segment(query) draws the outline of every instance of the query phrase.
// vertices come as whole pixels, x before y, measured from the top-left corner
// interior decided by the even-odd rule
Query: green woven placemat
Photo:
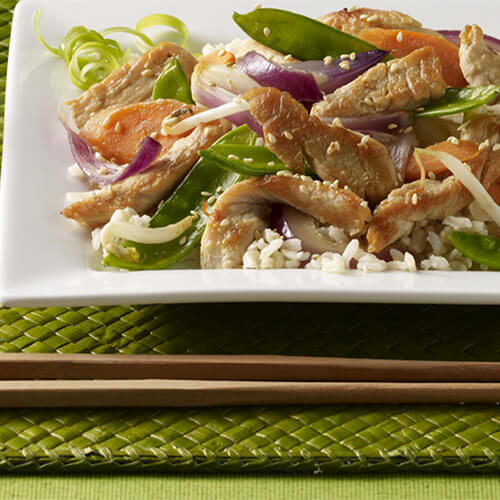
[[[336,471],[393,470],[499,471],[500,457],[500,410],[495,406],[355,406],[170,409],[0,410],[0,469],[11,471],[142,470],[203,471],[298,471],[319,473]],[[0,352],[185,353],[270,353],[274,354],[460,360],[500,360],[500,321],[496,307],[290,304],[213,304],[209,305],[165,305],[34,309],[0,308]],[[0,0],[0,101],[2,118],[11,11],[16,2]]]

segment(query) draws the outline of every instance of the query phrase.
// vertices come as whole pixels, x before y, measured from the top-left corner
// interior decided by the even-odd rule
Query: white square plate
[[[29,306],[230,301],[278,301],[468,303],[500,304],[500,274],[493,272],[428,272],[406,273],[396,272],[365,274],[357,271],[339,275],[303,270],[252,271],[248,270],[177,270],[128,272],[104,272],[93,269],[90,263],[90,244],[87,232],[77,228],[59,214],[65,203],[65,192],[87,189],[82,183],[68,176],[67,168],[72,162],[64,131],[57,118],[58,106],[70,87],[64,63],[47,53],[32,33],[31,18],[35,9],[43,8],[42,31],[49,43],[55,45],[73,25],[83,25],[97,30],[112,26],[134,26],[139,17],[156,12],[170,13],[184,20],[190,30],[193,50],[199,50],[203,43],[227,41],[242,34],[231,19],[232,11],[246,12],[254,7],[255,0],[237,0],[229,3],[223,0],[186,0],[175,2],[151,0],[22,0],[15,10],[10,48],[7,87],[4,146],[0,200],[0,302],[9,306]],[[453,0],[406,2],[391,0],[364,0],[364,6],[402,10],[419,19],[427,26],[439,29],[459,29],[466,23],[477,23],[488,33],[499,36],[498,20],[500,7],[492,0],[477,0],[473,3]],[[339,9],[346,6],[341,0],[322,0],[305,4],[298,0],[274,0],[264,6],[285,8],[313,16]]]

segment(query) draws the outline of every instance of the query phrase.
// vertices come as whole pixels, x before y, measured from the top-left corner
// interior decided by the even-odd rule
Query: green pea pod
[[[186,255],[199,243],[207,221],[207,208],[211,205],[207,202],[212,196],[217,197],[227,188],[242,179],[241,175],[221,169],[218,163],[202,157],[195,165],[170,197],[160,207],[150,221],[150,227],[162,227],[177,222],[195,211],[200,215],[187,230],[177,239],[161,244],[145,244],[129,241],[124,243],[124,247],[135,248],[139,257],[136,261],[130,261],[109,253],[103,260],[104,265],[132,270],[155,269],[166,269],[180,260]],[[219,139],[216,144],[241,144],[252,145],[258,136],[245,125],[243,125],[229,132]]]
[[[496,238],[488,236],[463,232],[453,231],[449,237],[451,242],[461,253],[475,262],[486,266],[492,269],[500,269],[500,238]]]
[[[173,57],[164,69],[157,79],[153,89],[152,97],[154,100],[159,99],[174,99],[189,104],[194,104],[191,93],[190,85],[181,65],[176,57]]]
[[[271,174],[271,175],[283,170],[287,170],[286,165],[273,154],[270,150],[265,147],[259,146],[250,146],[238,144],[216,144],[205,150],[200,152],[201,157],[217,162],[222,169],[248,176],[259,176]]]
[[[359,53],[375,49],[376,47],[360,39],[313,19],[290,11],[268,8],[260,8],[245,14],[233,13],[233,19],[240,28],[253,39],[260,43],[285,54],[289,54],[300,60],[319,60],[327,56],[336,57],[354,52]]]
[[[425,118],[436,117],[465,112],[469,110],[477,108],[487,103],[500,92],[500,87],[495,85],[489,85],[482,87],[448,88],[443,96],[436,100],[431,101],[425,106],[423,111],[420,111],[414,114],[414,118]]]

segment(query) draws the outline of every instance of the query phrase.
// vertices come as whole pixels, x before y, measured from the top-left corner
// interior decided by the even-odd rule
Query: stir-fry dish
[[[500,269],[500,49],[500,41],[471,24],[458,31],[434,31],[404,13],[352,7],[313,19],[286,10],[257,8],[245,14],[234,13],[233,20],[249,38],[207,44],[200,55],[186,51],[187,29],[181,21],[165,14],[142,18],[135,29],[113,28],[98,33],[80,26],[72,29],[55,50],[41,39],[39,12],[34,27],[43,45],[67,62],[72,81],[85,92],[67,104],[62,117],[76,165],[70,169],[88,177],[89,191],[69,194],[62,215],[92,229],[93,246],[103,254],[103,265],[132,270],[166,269],[196,251],[203,269],[228,268],[268,269],[299,268],[341,273],[350,271],[485,270]],[[155,46],[143,30],[155,24],[166,24],[182,34],[183,46],[164,41]],[[145,50],[136,56],[105,36],[117,30],[135,35]]]

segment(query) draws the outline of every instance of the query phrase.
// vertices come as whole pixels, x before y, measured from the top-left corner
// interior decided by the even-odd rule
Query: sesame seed
[[[283,134],[283,135],[286,139],[291,140],[293,139],[293,135],[288,131],[284,131]]]
[[[360,204],[361,207],[366,207],[368,206],[368,202],[365,200],[363,200]]]
[[[211,193],[207,191],[201,191],[201,196],[211,196]]]
[[[151,133],[151,138],[156,139],[159,135],[160,134],[156,131],[155,131]]]
[[[220,50],[217,54],[217,56],[221,57],[225,55],[226,52],[225,49]]]
[[[492,150],[494,152],[498,151],[499,149],[500,151],[500,144],[496,143],[498,144],[493,145]]]
[[[343,127],[343,125],[340,119],[338,117],[333,120],[331,125],[335,127]]]
[[[245,163],[251,163],[255,160],[252,158],[244,158],[243,161]]]
[[[413,129],[413,127],[412,126],[408,126],[408,127],[404,129],[403,133],[408,134],[406,133],[410,133]]]
[[[207,201],[208,204],[212,204],[216,202],[217,199],[216,196],[212,196],[208,198]]]
[[[275,175],[289,177],[293,177],[293,175],[291,171],[287,170],[281,170]]]
[[[347,54],[341,54],[340,57],[341,60],[345,60],[349,59],[349,55]]]
[[[365,144],[369,141],[370,137],[369,135],[363,135],[361,142],[361,144]]]
[[[478,147],[479,151],[481,151],[489,147],[489,140],[487,139],[478,145],[480,146]]]
[[[262,137],[258,137],[255,142],[255,145],[258,146],[264,146],[264,139]]]
[[[363,14],[358,17],[363,20],[364,20],[368,18],[369,16],[369,14]]]
[[[390,130],[396,129],[399,126],[395,123],[391,123],[387,125],[387,129]]]
[[[348,12],[352,12],[358,10],[359,10],[359,6],[355,5],[354,6],[348,7],[347,10]]]
[[[191,210],[190,213],[193,217],[198,218],[199,216],[199,212],[195,210]]]
[[[103,123],[104,128],[105,127],[108,127],[111,123],[112,118],[111,116],[107,116]]]
[[[425,110],[425,108],[423,107],[418,107],[415,111],[417,112],[421,112]]]
[[[269,166],[275,166],[275,162],[274,161],[270,161],[266,164]]]
[[[459,141],[457,137],[451,136],[449,137],[448,137],[447,141],[455,145],[458,145],[459,143]]]
[[[417,205],[418,203],[418,197],[417,193],[413,193],[411,200],[411,202],[413,205]]]
[[[349,59],[352,61],[354,61],[356,58],[356,54],[357,53],[353,52],[349,55]]]
[[[276,139],[274,135],[272,133],[268,133],[267,135],[267,139],[269,143],[273,144],[276,143]]]
[[[262,4],[261,3],[257,3],[253,8],[253,10],[256,10],[261,8],[262,6]]]
[[[305,185],[301,185],[300,184],[299,189],[302,193],[307,193],[308,190],[307,189]]]
[[[105,167],[101,167],[98,172],[100,176],[101,175],[104,175],[108,174],[108,169]]]
[[[230,225],[230,221],[227,219],[223,219],[220,223],[220,224],[222,227],[226,227],[226,226]]]
[[[187,238],[186,236],[182,236],[179,241],[179,245],[183,245],[187,242]]]
[[[378,16],[377,15],[373,15],[367,18],[368,23],[369,22],[373,22],[378,20]]]
[[[236,155],[232,154],[231,154],[230,154],[226,157],[230,160],[235,160],[237,161],[241,159]]]
[[[323,61],[325,65],[330,65],[332,63],[333,59],[331,56],[328,56],[324,57]]]
[[[146,77],[152,77],[154,74],[152,70],[148,68],[146,69],[145,69],[141,72],[141,76]]]
[[[400,30],[400,33],[399,31],[396,37],[397,42],[402,42],[403,40],[403,34]]]
[[[308,181],[311,179],[308,176],[304,175],[300,175],[300,179],[303,181]]]
[[[328,155],[331,155],[340,150],[340,145],[339,141],[332,141],[328,147],[327,152]]]
[[[224,190],[225,189],[221,186],[218,186],[216,190],[216,193],[221,194]]]
[[[270,29],[268,27],[264,27],[263,29],[263,33],[265,37],[269,37],[270,35]]]
[[[120,133],[122,133],[124,131],[124,127],[122,123],[121,122],[117,122],[114,128],[115,132]]]
[[[339,184],[339,180],[337,179],[332,183],[332,187],[337,188],[338,188]]]
[[[286,54],[284,57],[284,58],[286,61],[290,61],[294,59],[292,55],[290,54]]]
[[[105,159],[100,152],[96,152],[95,154],[95,158],[100,161],[105,161]]]
[[[436,179],[436,175],[433,171],[429,171],[428,176],[431,180],[435,180]]]

